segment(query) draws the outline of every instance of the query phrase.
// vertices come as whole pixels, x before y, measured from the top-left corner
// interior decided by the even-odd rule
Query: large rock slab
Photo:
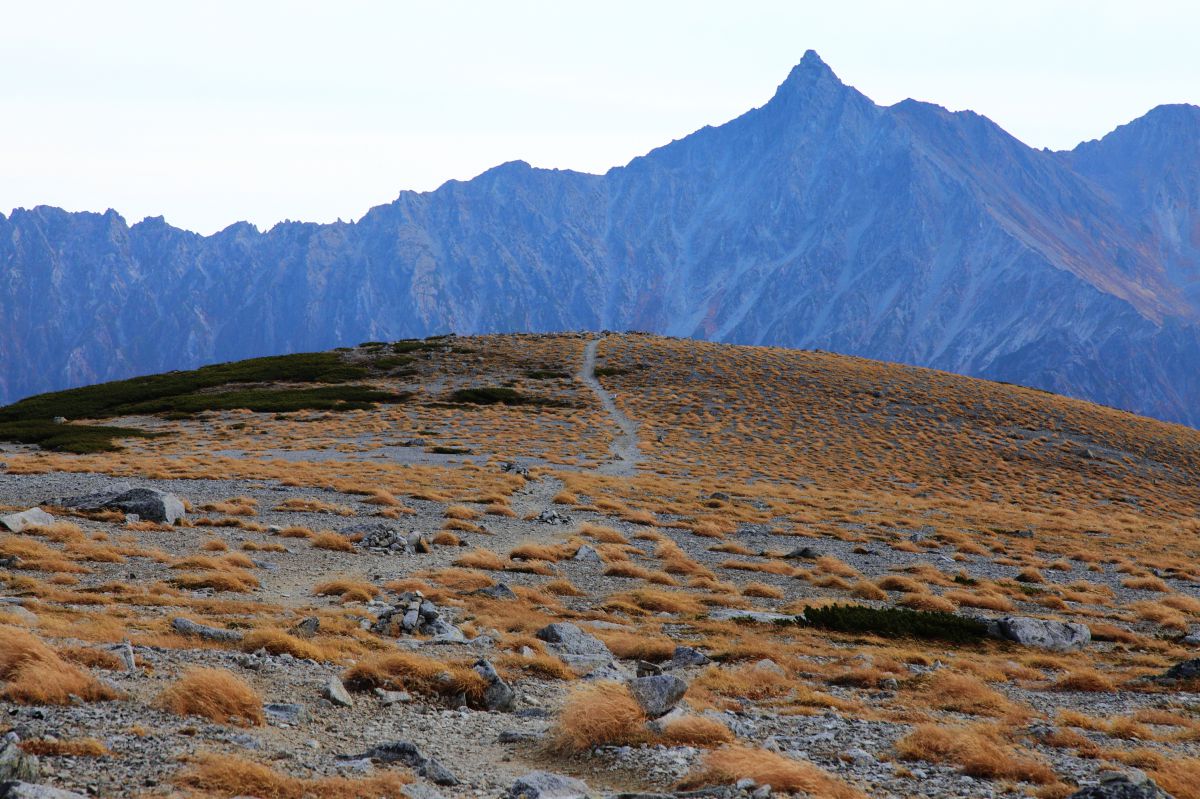
[[[86,795],[45,785],[36,784],[20,781],[7,781],[0,784],[0,799],[89,799]]]
[[[1091,642],[1091,632],[1087,626],[1079,623],[1053,621],[1030,617],[1010,616],[989,621],[989,634],[995,637],[1016,642],[1022,645],[1062,652],[1082,649]]]
[[[516,780],[507,793],[507,799],[588,799],[589,790],[585,783],[572,777],[541,771],[534,771],[526,774]]]
[[[34,755],[26,754],[19,746],[16,740],[10,738],[0,744],[0,780],[37,780],[40,775],[40,768],[38,758]]]
[[[674,675],[662,674],[637,678],[628,682],[629,691],[650,719],[658,718],[671,711],[683,697],[689,687],[685,681]]]
[[[169,493],[150,488],[119,485],[107,491],[84,495],[50,499],[43,504],[79,510],[100,510],[104,509],[119,510],[127,514],[135,514],[145,520],[169,524],[173,524],[185,515],[184,505],[178,497]]]
[[[1098,785],[1085,787],[1070,795],[1069,799],[1174,799],[1171,795],[1164,791],[1142,773],[1127,774],[1111,773],[1102,774]]]
[[[171,620],[171,627],[181,635],[197,637],[207,640],[232,643],[243,641],[243,634],[239,631],[213,627],[195,622],[183,617],[176,617]]]
[[[30,527],[39,526],[46,526],[54,523],[54,516],[39,508],[32,508],[21,512],[7,515],[0,517],[0,525],[15,533],[19,533]]]
[[[537,631],[536,637],[550,644],[555,651],[564,654],[580,656],[597,656],[612,657],[610,650],[601,640],[585,632],[574,624],[567,622],[559,622],[548,625]]]

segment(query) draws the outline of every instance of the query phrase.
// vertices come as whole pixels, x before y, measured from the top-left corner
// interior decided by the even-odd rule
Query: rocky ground
[[[629,509],[626,480],[653,465],[637,446],[638,428],[594,377],[594,358],[585,351],[580,384],[610,416],[613,447],[594,469],[560,469],[532,459],[510,463],[476,454],[459,465],[406,448],[407,460],[509,487],[502,491],[421,485],[391,504],[363,490],[277,476],[189,479],[19,468],[36,454],[15,445],[0,455],[0,516],[41,506],[54,517],[14,520],[5,538],[2,630],[30,631],[115,693],[108,701],[32,701],[10,691],[0,703],[9,744],[0,759],[0,776],[18,777],[34,752],[38,761],[24,781],[94,796],[223,795],[389,795],[371,776],[401,774],[410,797],[743,795],[924,796],[1151,796],[1146,777],[1194,773],[1200,737],[1200,699],[1188,679],[1159,679],[1197,645],[1181,630],[1123,611],[1169,600],[1185,620],[1200,610],[1194,573],[1147,565],[1139,588],[1126,558],[1086,559],[1051,568],[1065,553],[1042,551],[1023,529],[979,532],[980,548],[944,534],[943,511],[917,508],[930,522],[885,530],[840,510],[834,531],[814,532],[765,485],[738,485],[702,496],[738,519],[718,535],[705,532],[683,508],[660,508],[648,524]],[[791,623],[809,607],[839,601],[878,609],[904,604],[918,607],[994,622],[990,638],[968,644],[825,631]],[[249,686],[263,706],[260,720],[173,711],[161,697],[197,667],[223,670]],[[284,788],[188,777],[209,752],[265,765],[295,781]],[[398,652],[445,665],[446,673],[425,680],[409,670],[386,685],[366,686],[356,669]],[[589,738],[579,728],[628,702],[635,700],[636,723]],[[974,743],[980,758],[912,737],[932,728]],[[584,713],[587,689],[615,685],[624,692]],[[813,773],[751,763],[745,752],[770,753]],[[340,579],[367,593],[314,594],[320,584]],[[188,584],[182,576],[243,578],[242,586]],[[722,752],[743,757],[738,767],[713,770]],[[336,789],[318,780],[341,776],[361,787]],[[17,669],[0,654],[0,673],[15,684]],[[962,592],[982,592],[994,607],[975,606]],[[317,545],[323,532],[335,533],[333,550]],[[899,589],[886,582],[898,576],[916,583]],[[1038,765],[1005,770],[1004,761]]]

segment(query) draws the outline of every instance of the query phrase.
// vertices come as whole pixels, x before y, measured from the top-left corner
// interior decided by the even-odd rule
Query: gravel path
[[[587,344],[583,363],[579,376],[581,380],[595,392],[605,410],[610,416],[621,432],[614,438],[610,448],[614,459],[600,466],[598,472],[605,474],[625,476],[635,474],[637,464],[642,458],[639,448],[637,434],[638,425],[616,406],[612,394],[603,387],[595,376],[595,364],[598,345],[602,339],[594,339]]]

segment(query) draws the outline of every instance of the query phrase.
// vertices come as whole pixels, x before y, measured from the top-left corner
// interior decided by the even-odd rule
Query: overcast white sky
[[[4,0],[0,3],[0,210],[47,203],[77,210],[118,209],[130,222],[161,213],[173,224],[208,234],[242,218],[265,228],[282,219],[353,219],[405,189],[429,190],[450,178],[467,179],[500,162],[521,158],[537,166],[603,171],[706,124],[718,124],[766,101],[807,48],[815,49],[840,77],[882,105],[912,97],[985,114],[1030,145],[1062,149],[1101,135],[1163,102],[1200,102],[1200,4],[1181,2],[906,0],[902,2],[738,2],[623,0],[596,2],[327,2],[76,2]]]

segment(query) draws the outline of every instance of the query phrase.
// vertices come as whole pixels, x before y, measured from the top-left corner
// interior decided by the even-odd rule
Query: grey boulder
[[[1108,772],[1100,776],[1099,784],[1083,788],[1071,795],[1068,799],[1174,799],[1171,795],[1159,788],[1155,783],[1140,772],[1131,774]]]
[[[335,705],[348,708],[353,706],[353,700],[347,691],[339,676],[334,675],[329,678],[324,687],[321,695]]]
[[[574,624],[567,622],[559,622],[548,625],[537,631],[536,638],[549,643],[556,652],[572,655],[583,655],[611,657],[611,653],[605,644],[597,638],[585,632]]]
[[[654,719],[664,715],[674,708],[687,692],[688,684],[675,675],[661,674],[633,679],[627,684],[630,692],[649,718]]]
[[[0,525],[15,533],[19,533],[30,527],[51,525],[54,521],[54,517],[40,508],[35,507],[21,512],[7,515],[0,517]]]
[[[119,510],[128,515],[136,515],[141,519],[162,523],[173,524],[186,513],[182,501],[175,495],[154,489],[142,487],[132,488],[126,485],[119,485],[108,491],[85,495],[48,500],[45,504],[81,510],[95,510],[106,509]]]
[[[491,663],[485,659],[481,659],[473,665],[474,670],[484,679],[487,684],[482,702],[484,709],[496,711],[510,711],[514,706],[516,699],[516,693],[498,674]]]
[[[197,623],[183,617],[176,617],[171,620],[172,628],[181,635],[197,637],[207,640],[226,642],[239,642],[243,639],[243,635],[240,631],[223,629]]]
[[[509,789],[506,799],[587,799],[589,792],[586,784],[579,780],[568,776],[542,771],[534,771],[526,774],[516,780]]]
[[[19,746],[14,736],[5,741],[0,749],[0,780],[37,780],[40,775],[39,761],[35,755],[26,754]]]
[[[1084,624],[1046,620],[1029,617],[1011,616],[990,621],[988,632],[994,637],[1010,640],[1022,645],[1062,652],[1082,649],[1091,642],[1091,630]]]
[[[86,795],[49,786],[36,784],[20,781],[7,781],[0,783],[0,799],[89,799]]]

